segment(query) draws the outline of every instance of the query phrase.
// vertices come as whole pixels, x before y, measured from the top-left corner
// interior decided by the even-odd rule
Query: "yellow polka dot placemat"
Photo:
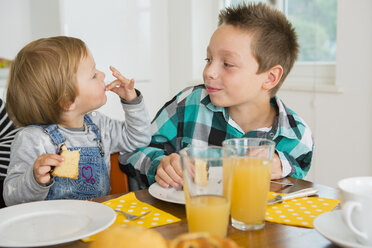
[[[268,205],[265,220],[269,222],[306,227],[313,228],[313,222],[316,217],[323,213],[328,212],[335,208],[339,202],[339,200],[316,197],[304,197],[285,201],[281,203],[276,203],[272,205]],[[280,193],[269,192],[269,199],[273,198],[277,195],[285,195]]]
[[[136,220],[130,221],[121,213],[117,213],[116,219],[113,225],[118,224],[126,226],[139,226],[144,228],[148,228],[160,226],[175,223],[182,220],[172,215],[150,205],[146,203],[140,201],[136,198],[135,193],[131,192],[123,196],[101,203],[112,208],[126,212],[130,214],[139,215],[144,213],[148,211],[152,211],[150,213]],[[81,239],[85,242],[93,241],[97,237],[99,233],[83,239]]]

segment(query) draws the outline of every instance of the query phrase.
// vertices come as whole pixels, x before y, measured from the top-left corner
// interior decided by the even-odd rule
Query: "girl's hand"
[[[60,166],[64,159],[61,155],[53,154],[43,154],[38,157],[35,162],[33,167],[35,180],[36,179],[40,184],[45,184],[50,182],[51,178],[50,171],[52,168],[52,166]]]
[[[117,78],[117,79],[112,82],[106,86],[106,90],[109,90],[119,95],[119,96],[127,101],[131,101],[137,98],[138,97],[136,92],[134,88],[134,79],[130,79],[130,80],[123,76],[121,74],[118,70],[111,66],[110,67],[111,72],[112,70],[112,75]]]

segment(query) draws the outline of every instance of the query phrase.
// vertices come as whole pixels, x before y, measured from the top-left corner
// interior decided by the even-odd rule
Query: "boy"
[[[25,46],[17,55],[12,65],[8,84],[6,108],[10,117],[16,125],[24,127],[16,136],[11,148],[10,162],[4,186],[4,199],[7,206],[25,202],[54,199],[85,199],[107,195],[110,190],[110,154],[120,151],[125,152],[130,152],[149,144],[151,138],[150,121],[140,92],[134,89],[134,80],[128,80],[114,68],[110,67],[116,80],[108,85],[104,84],[105,74],[97,69],[92,55],[82,40],[64,36],[59,36],[36,40]],[[106,93],[109,90],[117,94],[121,99],[122,106],[125,111],[126,122],[111,119],[95,110],[105,104],[107,99]],[[75,169],[78,173],[72,176],[52,176],[52,170],[76,164]],[[63,165],[64,160],[67,164],[72,154],[76,154],[69,164]],[[62,149],[69,154],[65,156],[59,155]]]
[[[157,114],[152,123],[153,127],[153,134],[152,141],[149,147],[142,148],[133,154],[122,155],[119,159],[121,165],[131,164],[142,174],[146,173],[150,185],[156,181],[163,187],[171,186],[176,187],[182,183],[182,174],[178,152],[182,148],[191,145],[220,145],[224,139],[247,137],[263,137],[276,141],[276,151],[273,163],[271,179],[276,179],[288,176],[304,178],[310,167],[313,150],[313,143],[310,129],[299,116],[285,106],[276,94],[292,67],[297,57],[299,48],[295,31],[284,15],[262,3],[239,6],[222,10],[219,16],[219,26],[212,36],[207,51],[206,65],[203,73],[204,85],[186,88],[165,105]]]

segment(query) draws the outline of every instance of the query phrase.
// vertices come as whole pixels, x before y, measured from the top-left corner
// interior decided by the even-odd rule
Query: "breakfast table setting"
[[[271,165],[275,147],[274,141],[248,138],[226,140],[221,147],[214,146],[200,147],[193,146],[182,149],[180,153],[184,181],[182,186],[165,188],[156,183],[152,184],[149,188],[127,193],[113,194],[86,200],[77,200],[67,199],[29,202],[0,209],[0,247],[68,247],[75,248],[92,247],[147,247],[151,246],[161,248],[196,247],[313,247],[327,248],[336,247],[346,247],[361,248],[372,247],[371,213],[372,203],[372,177],[352,177],[341,179],[336,188],[293,177],[287,177],[275,180],[271,179]]]
[[[267,221],[264,228],[256,231],[241,231],[229,225],[227,233],[227,237],[233,240],[241,247],[325,247],[329,248],[338,246],[324,236],[328,233],[321,234],[315,228],[295,225],[283,224]],[[117,194],[91,199],[89,201],[100,203],[107,206],[113,204],[118,204],[122,200],[127,198],[132,201],[129,205],[137,205],[131,203],[140,203],[145,205],[143,207],[149,206],[154,207],[149,214],[145,215],[143,221],[151,225],[156,217],[162,215],[168,222],[151,228],[163,235],[164,239],[173,239],[179,235],[188,232],[188,229],[185,206],[182,202],[176,203],[172,196],[168,202],[165,195],[152,189],[160,187],[157,183],[149,189],[141,190],[124,194]],[[270,192],[282,193],[286,194],[308,188],[314,188],[318,189],[317,195],[307,198],[319,198],[330,199],[338,202],[338,189],[320,184],[313,183],[305,180],[289,177],[279,180],[271,181],[270,186]],[[40,247],[88,247],[92,241],[92,237],[86,237],[72,241],[54,245],[52,241],[50,245]],[[347,244],[355,242],[348,236],[344,242],[340,236],[340,240],[332,240],[335,242],[339,242]],[[125,224],[125,217],[119,213],[114,215],[117,220]],[[337,203],[333,210],[327,213],[338,212],[340,208]],[[170,188],[163,191],[171,191],[170,196],[175,190]],[[330,229],[335,229],[340,228],[340,226],[331,226]],[[126,211],[130,210],[130,206],[122,209]],[[146,222],[148,217],[152,218],[151,222]],[[29,247],[38,247],[31,244]],[[342,226],[344,232],[345,227]],[[359,247],[365,247],[360,245]]]

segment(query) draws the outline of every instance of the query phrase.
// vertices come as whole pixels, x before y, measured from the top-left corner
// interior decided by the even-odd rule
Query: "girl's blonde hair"
[[[82,59],[87,56],[88,50],[84,42],[79,39],[65,36],[60,36],[56,37],[44,38],[32,42],[25,46],[17,55],[11,67],[7,89],[6,102],[6,108],[10,117],[17,126],[25,126],[35,124],[59,124],[62,112],[66,110],[75,100],[77,93],[76,83],[77,79],[76,75],[78,67]]]

